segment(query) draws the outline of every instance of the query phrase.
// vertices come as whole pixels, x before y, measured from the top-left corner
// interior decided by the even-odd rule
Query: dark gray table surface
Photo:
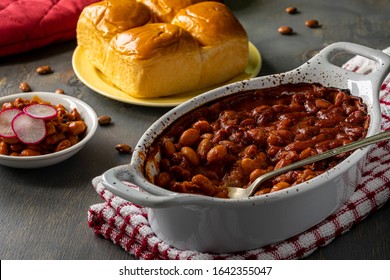
[[[0,58],[0,97],[19,92],[19,83],[25,81],[31,85],[33,91],[53,91],[58,88],[64,89],[67,94],[82,99],[93,107],[98,115],[111,115],[114,124],[108,127],[99,127],[95,136],[82,151],[64,162],[47,168],[28,170],[11,168],[0,166],[0,259],[132,259],[133,257],[111,242],[97,236],[87,227],[87,212],[90,205],[103,202],[91,187],[91,180],[109,168],[130,162],[130,156],[118,153],[114,148],[117,143],[127,143],[134,147],[139,138],[152,123],[170,108],[146,107],[123,103],[107,98],[93,91],[81,83],[74,74],[71,59],[77,42],[72,41],[45,47],[21,54]],[[226,1],[247,30],[251,41],[259,50],[262,56],[262,68],[259,75],[264,75],[283,72],[298,67],[322,48],[334,42],[349,41],[382,50],[390,45],[390,0],[292,1],[249,1]],[[315,251],[306,259],[390,259],[390,204],[387,204],[328,245]],[[34,70],[40,65],[49,65],[55,70],[52,74],[44,76],[37,75]],[[280,25],[289,25],[295,30],[294,34],[289,36],[280,35],[277,30]],[[307,28],[304,23],[308,19],[317,19],[322,27],[314,29]],[[289,15],[283,11],[288,6],[296,6],[300,12],[294,15]]]

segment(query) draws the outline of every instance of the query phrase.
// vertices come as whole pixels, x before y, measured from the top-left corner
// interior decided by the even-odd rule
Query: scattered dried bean
[[[99,125],[107,125],[111,123],[111,117],[107,115],[101,115],[103,116],[99,116],[98,121]]]
[[[305,23],[306,26],[310,28],[315,28],[319,27],[319,22],[317,20],[313,19],[309,20],[308,19]]]
[[[60,94],[64,94],[65,93],[63,89],[59,88],[55,90],[55,93]]]
[[[36,68],[36,72],[41,75],[48,74],[52,72],[52,70],[50,66],[48,65],[44,65],[42,66],[38,66],[40,67]]]
[[[296,7],[288,7],[285,9],[286,13],[293,14],[299,13],[298,12],[298,11]]]
[[[115,147],[115,149],[121,153],[132,153],[132,148],[127,144],[117,144]]]
[[[289,35],[293,33],[293,29],[291,27],[287,26],[282,26],[278,28],[278,32],[283,35]]]
[[[31,91],[31,89],[30,85],[26,82],[22,82],[22,84],[21,82],[19,86],[20,90],[22,90],[23,92],[27,92]]]

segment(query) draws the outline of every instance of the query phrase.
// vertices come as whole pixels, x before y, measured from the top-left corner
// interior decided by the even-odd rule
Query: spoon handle
[[[251,189],[250,196],[253,194],[261,183],[271,178],[282,174],[292,170],[296,169],[305,165],[313,163],[321,160],[326,159],[338,154],[351,151],[380,141],[390,139],[390,131],[386,131],[351,143],[332,149],[320,154],[298,161],[283,167],[264,174],[264,175],[259,177],[254,181],[250,187]]]

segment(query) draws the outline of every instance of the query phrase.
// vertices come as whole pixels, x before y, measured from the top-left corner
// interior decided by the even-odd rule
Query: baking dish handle
[[[359,81],[360,80],[370,80],[373,86],[379,90],[380,87],[389,72],[390,68],[390,57],[386,54],[379,50],[374,49],[357,44],[348,42],[338,42],[328,46],[323,49],[315,56],[310,60],[309,59],[309,64],[314,62],[325,64],[319,68],[326,67],[332,67],[332,69],[340,71],[341,78],[345,72],[345,71],[349,71],[348,76]],[[376,66],[371,72],[366,74],[362,74],[354,72],[344,69],[340,67],[336,67],[332,62],[336,56],[343,53],[348,53],[365,57],[372,60],[376,62]]]
[[[115,195],[131,202],[145,207],[156,208],[160,208],[174,206],[180,204],[180,205],[197,204],[204,202],[205,198],[196,195],[175,193],[164,195],[155,195],[142,190],[142,184],[135,180],[136,176],[134,175],[136,171],[131,165],[121,165],[107,170],[102,176],[102,183],[104,187]],[[134,185],[133,187],[123,182],[127,182]],[[140,191],[136,188],[140,188]]]

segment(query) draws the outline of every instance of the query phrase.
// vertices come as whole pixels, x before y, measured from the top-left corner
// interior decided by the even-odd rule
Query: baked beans
[[[68,111],[62,104],[53,105],[48,102],[42,101],[38,97],[34,97],[32,100],[17,98],[12,102],[2,103],[1,110],[13,108],[17,108],[21,110],[25,107],[31,104],[46,104],[51,105],[56,109],[57,113],[55,117],[45,121],[46,129],[46,136],[41,142],[34,144],[24,144],[15,137],[10,138],[0,137],[0,154],[12,156],[34,156],[52,153],[66,149],[74,145],[80,141],[86,132],[87,126],[76,108]]]
[[[353,96],[347,91],[315,84],[301,83],[282,85],[270,88],[238,93],[202,106],[188,113],[173,124],[155,142],[149,152],[149,160],[157,151],[161,151],[161,159],[159,163],[159,173],[151,180],[157,185],[175,192],[190,193],[227,198],[227,186],[245,188],[258,177],[267,172],[365,137],[370,122],[366,106],[359,97]],[[255,195],[259,195],[284,189],[311,179],[333,167],[346,158],[347,154],[342,154],[329,159],[314,163],[276,177],[262,184]]]

